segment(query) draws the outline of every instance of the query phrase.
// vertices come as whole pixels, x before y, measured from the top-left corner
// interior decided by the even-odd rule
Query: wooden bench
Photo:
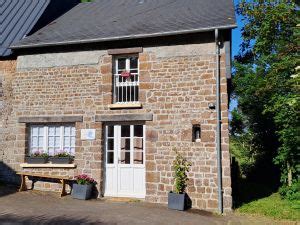
[[[26,177],[31,177],[44,178],[53,179],[57,179],[61,182],[62,186],[62,189],[60,195],[62,197],[66,195],[67,195],[66,188],[65,189],[66,184],[66,180],[67,181],[73,180],[69,177],[65,176],[45,175],[36,173],[22,172],[18,172],[17,174],[21,176],[21,185],[19,189],[19,192],[28,190],[27,189],[26,182]]]

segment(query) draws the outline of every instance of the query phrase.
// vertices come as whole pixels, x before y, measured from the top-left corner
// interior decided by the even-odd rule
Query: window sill
[[[142,106],[142,104],[140,103],[122,103],[124,104],[118,103],[114,103],[116,104],[110,104],[109,107],[111,109],[115,109],[130,108],[141,108]]]
[[[23,168],[76,168],[76,164],[54,164],[50,163],[40,164],[33,164],[23,163],[19,165]]]

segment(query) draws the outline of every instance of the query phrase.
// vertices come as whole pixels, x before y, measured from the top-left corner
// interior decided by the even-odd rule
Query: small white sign
[[[82,129],[81,132],[81,140],[95,140],[95,131],[96,133],[95,129]]]

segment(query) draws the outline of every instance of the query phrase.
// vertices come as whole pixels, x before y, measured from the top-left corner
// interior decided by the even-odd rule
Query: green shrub
[[[188,179],[187,174],[188,171],[189,173],[189,168],[191,165],[191,163],[186,160],[182,155],[175,150],[176,154],[176,158],[173,163],[173,167],[175,174],[174,173],[175,189],[175,193],[179,194],[184,193],[186,188]]]
[[[279,190],[279,192],[281,196],[281,198],[289,200],[300,200],[300,181],[294,183],[290,186],[286,186],[288,185],[282,186]]]

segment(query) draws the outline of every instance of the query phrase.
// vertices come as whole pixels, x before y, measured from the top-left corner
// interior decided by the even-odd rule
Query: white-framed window
[[[113,82],[114,90],[114,103],[139,103],[139,60],[137,55],[129,55],[127,56],[118,56],[114,58],[114,77]]]
[[[35,153],[37,150],[44,153],[48,153],[51,157],[57,153],[62,151],[67,152],[74,156],[75,154],[75,125],[30,125],[29,130],[30,128],[29,143],[29,154]]]

